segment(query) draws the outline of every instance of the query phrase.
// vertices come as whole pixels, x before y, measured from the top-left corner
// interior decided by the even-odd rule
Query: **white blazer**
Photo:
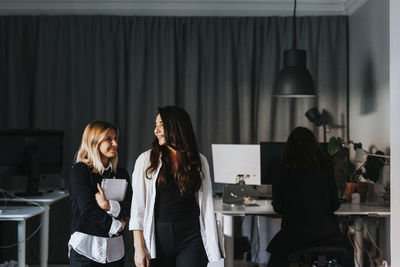
[[[154,215],[154,208],[156,196],[156,183],[161,165],[161,160],[156,171],[151,174],[151,179],[146,178],[146,170],[149,165],[150,159],[150,149],[140,155],[136,161],[132,177],[132,186],[133,192],[131,210],[131,215],[129,223],[129,230],[142,230],[144,239],[145,247],[151,258],[156,258],[156,253]],[[201,235],[204,246],[209,262],[217,261],[221,259],[218,243],[218,239],[212,194],[211,181],[209,167],[207,159],[200,153],[202,171],[204,175],[201,187],[196,196],[200,210],[200,214],[199,218],[200,222]]]

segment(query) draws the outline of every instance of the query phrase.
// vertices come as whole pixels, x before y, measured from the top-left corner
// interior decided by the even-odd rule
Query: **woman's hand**
[[[126,223],[123,219],[119,219],[119,220],[122,224],[121,228],[117,231],[119,232],[123,231],[124,227],[125,227]]]
[[[143,247],[137,248],[135,246],[134,261],[136,266],[139,267],[149,267],[149,257],[147,253]]]
[[[133,230],[134,246],[135,249],[134,258],[135,265],[138,267],[149,267],[149,256],[147,252],[144,247],[145,247],[144,242],[143,235],[143,231],[141,230]]]
[[[100,208],[106,211],[109,211],[111,207],[110,206],[109,202],[106,200],[105,195],[103,190],[99,184],[97,184],[97,188],[100,191],[95,194],[95,198],[97,203]],[[125,225],[124,223],[123,225]]]

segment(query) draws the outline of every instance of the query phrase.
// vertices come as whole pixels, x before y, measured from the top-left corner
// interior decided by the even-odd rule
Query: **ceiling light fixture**
[[[316,95],[314,82],[310,72],[309,71],[306,66],[306,50],[297,49],[296,28],[296,5],[297,0],[294,0],[293,21],[293,41],[292,48],[284,51],[284,67],[279,73],[276,80],[275,85],[275,89],[273,95],[275,97],[315,97]]]

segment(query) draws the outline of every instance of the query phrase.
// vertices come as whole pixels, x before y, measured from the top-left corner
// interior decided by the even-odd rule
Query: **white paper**
[[[126,190],[128,183],[125,179],[103,179],[101,185],[102,188],[105,194],[105,196],[107,200],[111,200],[122,201],[125,197]]]
[[[224,267],[224,259],[220,259],[220,260],[212,262],[209,262],[207,266],[208,267]]]

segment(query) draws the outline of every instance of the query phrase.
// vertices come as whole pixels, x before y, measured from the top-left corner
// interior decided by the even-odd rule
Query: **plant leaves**
[[[327,149],[328,153],[332,156],[336,154],[336,152],[340,150],[342,148],[343,144],[343,140],[339,137],[331,137],[329,141]]]

